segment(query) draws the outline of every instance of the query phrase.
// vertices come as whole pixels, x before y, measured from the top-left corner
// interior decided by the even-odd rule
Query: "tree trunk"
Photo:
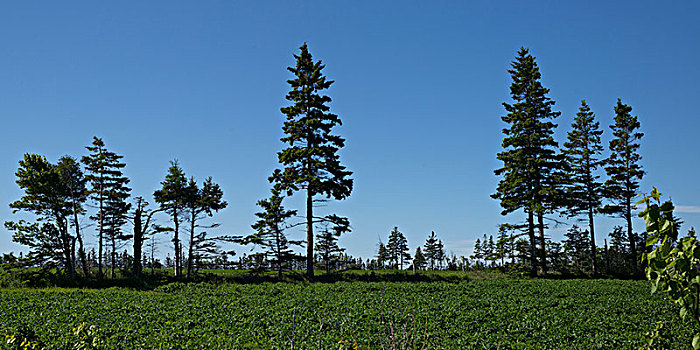
[[[537,275],[537,265],[538,267],[537,261],[536,244],[536,239],[534,231],[534,216],[532,212],[528,212],[528,234],[530,241],[531,254],[530,255],[530,261],[531,265],[530,270],[530,275],[534,277]]]
[[[637,261],[636,240],[634,235],[632,226],[631,205],[631,198],[628,196],[626,200],[625,214],[627,222],[627,230],[628,238],[630,242],[631,254],[630,256],[632,269],[632,272],[635,276],[637,273]]]
[[[544,231],[544,227],[543,214],[538,212],[538,226],[540,246],[540,272],[545,275],[547,272],[546,247],[545,236]]]
[[[103,206],[102,191],[102,187],[100,184],[99,210],[98,235],[98,278],[101,279],[104,277],[103,268],[103,225],[104,221],[103,216]]]
[[[57,224],[59,227],[59,232],[64,260],[64,267],[67,273],[70,275],[71,279],[76,279],[75,268],[73,262],[73,258],[71,252],[71,245],[70,238],[67,231],[68,230],[67,223],[65,219],[57,219]]]
[[[174,260],[175,258],[174,265],[174,277],[179,279],[180,265],[180,248],[178,230],[179,232],[179,224],[177,212],[177,208],[175,205],[173,208],[174,234],[174,241],[173,239],[175,252]]]
[[[192,274],[193,257],[194,237],[195,228],[196,212],[196,208],[193,207],[191,213],[191,218],[190,237],[188,249],[187,266],[186,279],[190,278]]]
[[[598,272],[597,265],[596,254],[597,256],[596,249],[594,227],[593,208],[589,206],[588,216],[589,218],[589,224],[590,238],[591,248],[592,276],[596,276]]]
[[[142,219],[141,217],[142,213],[140,207],[135,211],[134,218],[134,240],[133,245],[134,259],[133,274],[136,276],[141,276],[142,270],[142,261],[141,263],[142,256],[143,234]],[[142,204],[138,203],[137,205],[139,206]]]
[[[607,239],[604,239],[605,258],[606,262],[606,273],[610,274],[610,263],[608,247],[607,243]]]
[[[307,245],[306,250],[307,256],[306,260],[307,264],[307,275],[310,279],[314,277],[314,272],[313,239],[313,203],[312,198],[311,185],[309,184],[307,191],[306,209],[307,213],[307,220],[306,224],[307,228]]]
[[[72,206],[74,217],[76,236],[79,244],[78,253],[79,257],[82,267],[83,273],[85,278],[89,278],[90,275],[85,252],[84,247],[82,236],[80,232],[80,227],[78,219],[77,209],[76,202],[75,198],[73,196]]]
[[[111,260],[110,275],[110,279],[114,279],[115,275],[116,254],[116,244],[114,235],[112,235],[111,240]]]

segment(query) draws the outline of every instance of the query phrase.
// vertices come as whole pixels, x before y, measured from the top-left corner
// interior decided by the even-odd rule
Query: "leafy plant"
[[[683,319],[690,317],[700,326],[700,272],[698,268],[700,264],[700,244],[696,238],[693,230],[690,230],[687,236],[678,239],[679,220],[673,217],[674,206],[671,200],[661,203],[661,193],[654,187],[650,194],[635,204],[646,203],[646,209],[639,214],[645,220],[648,236],[646,244],[651,251],[644,254],[643,258],[647,264],[645,272],[647,277],[652,283],[652,294],[661,291],[666,292],[669,298],[680,307],[680,314]],[[692,341],[693,349],[700,349],[700,333],[696,333]]]

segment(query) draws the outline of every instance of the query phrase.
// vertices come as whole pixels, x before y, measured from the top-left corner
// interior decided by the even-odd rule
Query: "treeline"
[[[142,196],[134,197],[128,185],[130,181],[124,174],[122,156],[107,149],[102,139],[96,137],[80,160],[72,156],[64,156],[54,164],[39,154],[26,154],[19,163],[16,182],[25,194],[10,205],[14,213],[21,212],[32,214],[33,218],[6,222],[5,226],[13,235],[13,241],[26,246],[30,252],[19,257],[8,255],[6,259],[16,265],[61,268],[69,278],[90,277],[104,278],[109,270],[109,277],[115,277],[115,268],[136,275],[142,274],[144,267],[172,267],[176,278],[188,278],[200,268],[207,267],[231,266],[231,257],[235,253],[222,250],[219,243],[229,242],[257,246],[254,253],[240,257],[237,266],[257,270],[274,269],[281,275],[284,270],[299,269],[302,260],[308,275],[313,276],[317,259],[327,271],[339,264],[363,259],[349,258],[338,245],[338,238],[351,230],[349,219],[335,214],[320,216],[313,211],[318,203],[349,197],[353,186],[352,173],[341,164],[338,152],[344,145],[345,139],[331,132],[342,120],[328,108],[331,98],[320,93],[334,84],[321,73],[324,67],[320,60],[314,61],[305,43],[295,57],[296,64],[288,69],[294,77],[288,81],[291,88],[285,98],[292,103],[280,111],[287,117],[282,126],[285,136],[280,140],[287,146],[277,154],[280,165],[270,176],[271,196],[256,203],[260,208],[250,234],[211,236],[207,231],[220,225],[204,220],[227,207],[221,187],[210,177],[201,182],[187,176],[177,161],[172,161],[161,187],[152,193],[154,207]],[[155,259],[156,244],[153,235],[164,232],[172,237],[172,250],[163,263]],[[301,191],[306,198],[304,217],[283,207],[284,198]],[[306,226],[306,240],[287,240],[287,230],[298,226]],[[85,227],[94,227],[98,250],[87,250]],[[296,246],[305,246],[306,256],[300,256],[292,249]],[[132,255],[121,253],[127,245],[131,246]],[[167,219],[168,225],[157,224],[157,212],[161,220]]]
[[[507,257],[525,264],[532,275],[545,274],[550,270],[567,271],[574,269],[595,275],[602,272],[636,274],[640,271],[640,258],[646,234],[635,233],[632,224],[634,198],[639,192],[639,182],[645,174],[640,163],[641,157],[638,151],[643,133],[639,132],[640,124],[631,107],[619,99],[614,107],[614,119],[610,127],[612,137],[608,144],[607,157],[601,138],[603,131],[586,101],[582,100],[562,147],[553,137],[557,126],[554,122],[562,113],[553,110],[555,102],[548,96],[549,90],[542,86],[539,68],[529,50],[522,47],[512,63],[510,93],[512,101],[502,103],[507,113],[500,118],[506,123],[501,151],[496,156],[504,165],[494,171],[501,179],[492,197],[500,201],[503,216],[521,210],[526,216],[526,222],[503,227],[510,232],[508,237],[499,237],[498,241],[509,246]],[[599,214],[615,216],[625,219],[626,227],[618,227],[610,234],[611,246],[607,248],[607,240],[602,253],[596,245],[594,217]],[[549,214],[554,214],[587,221],[587,228],[583,230],[577,226],[571,228],[562,242],[551,242],[545,233],[548,223],[556,222]],[[475,259],[491,264],[503,256],[503,252],[495,254],[491,243],[480,241],[475,250]]]

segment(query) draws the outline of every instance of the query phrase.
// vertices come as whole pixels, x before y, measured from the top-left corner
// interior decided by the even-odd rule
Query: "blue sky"
[[[292,55],[306,41],[314,57],[324,60],[326,75],[336,82],[327,93],[333,98],[332,109],[344,122],[337,132],[348,139],[340,159],[354,172],[355,188],[351,198],[320,209],[350,217],[354,232],[341,240],[351,255],[374,256],[379,237],[385,240],[394,225],[407,235],[412,250],[434,230],[451,252],[468,255],[477,236],[495,233],[498,223],[520,221],[520,214],[501,217],[499,204],[490,198],[499,179],[492,172],[500,165],[495,156],[502,140],[501,103],[508,100],[509,65],[519,47],[529,47],[538,60],[544,83],[562,116],[558,120],[557,141],[562,142],[581,100],[585,98],[605,129],[604,140],[609,141],[614,104],[619,96],[639,117],[644,135],[641,150],[646,175],[641,190],[657,186],[677,204],[688,226],[700,227],[700,199],[698,141],[700,118],[695,101],[700,93],[700,39],[699,2],[681,1],[666,3],[647,1],[613,2],[513,1],[397,2],[365,1],[341,2],[286,1],[274,2],[123,2],[109,4],[98,2],[22,2],[5,5],[0,13],[0,185],[0,222],[17,218],[6,205],[22,196],[13,179],[17,164],[25,152],[38,153],[55,162],[62,155],[82,156],[93,135],[102,137],[109,148],[125,156],[133,193],[150,199],[173,159],[178,159],[187,174],[201,180],[210,175],[222,186],[229,207],[215,216],[222,233],[249,233],[257,200],[268,196],[267,177],[277,165],[282,116]],[[599,218],[597,232],[601,246],[603,235],[623,220]],[[6,230],[0,227],[0,251],[19,251]],[[300,202],[292,197],[286,206],[301,209]],[[549,231],[558,240],[566,226]],[[161,237],[163,253],[169,251],[168,238]],[[635,230],[642,230],[642,220],[635,220]],[[291,237],[302,238],[302,231],[293,231]]]

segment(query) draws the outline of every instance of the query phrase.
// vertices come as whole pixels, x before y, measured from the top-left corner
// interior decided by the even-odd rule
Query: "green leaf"
[[[697,333],[693,338],[692,343],[693,349],[696,350],[700,349],[700,333]]]

